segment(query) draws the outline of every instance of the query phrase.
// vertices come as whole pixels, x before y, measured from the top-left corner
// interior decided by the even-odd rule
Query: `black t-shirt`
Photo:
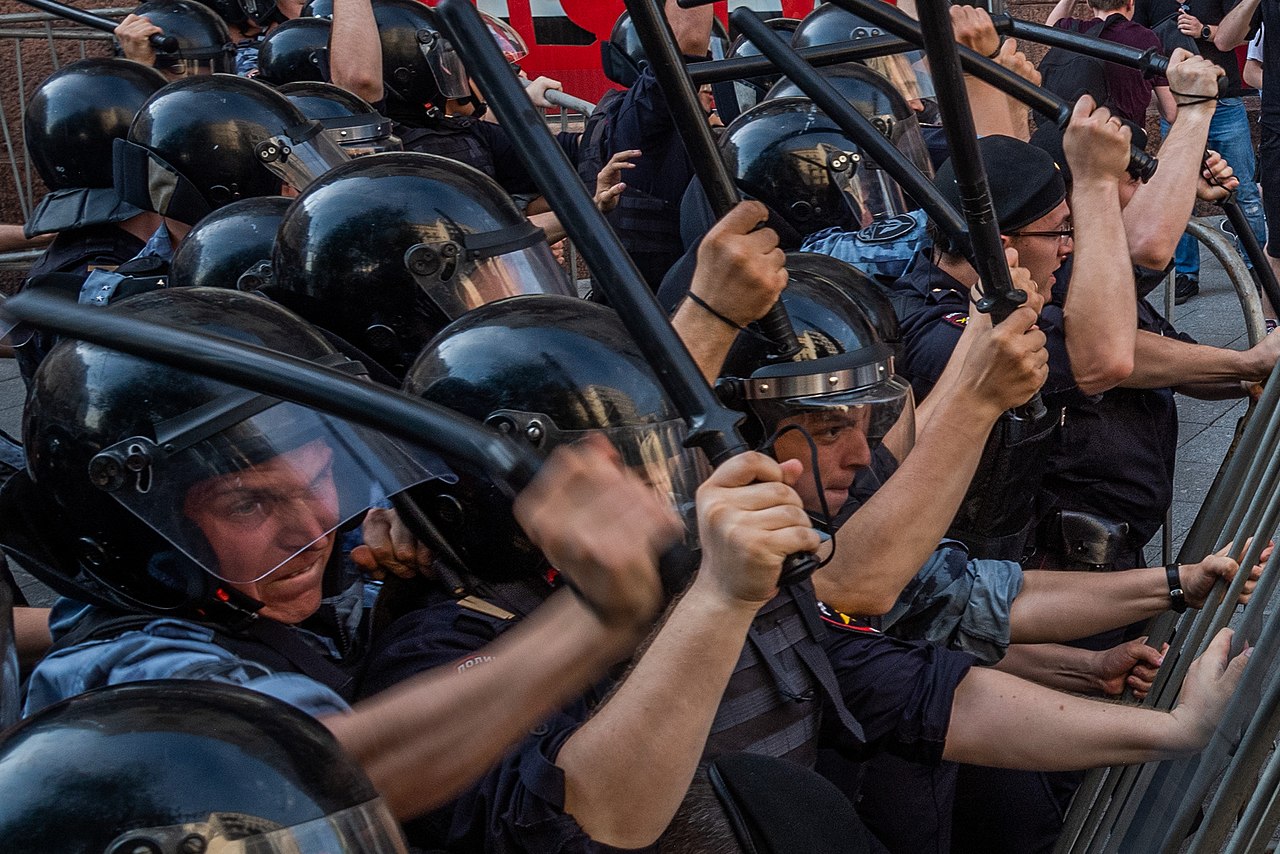
[[[1280,4],[1270,3],[1262,3],[1261,10],[1266,34],[1277,34],[1272,38],[1263,38],[1263,68],[1280,68]],[[1280,134],[1280,85],[1265,86],[1265,82],[1261,92],[1261,106],[1260,123],[1270,131]]]
[[[1240,97],[1245,89],[1240,74],[1238,61],[1233,51],[1224,52],[1216,48],[1211,40],[1201,39],[1197,36],[1195,40],[1201,55],[1225,69],[1229,84],[1227,97]],[[1179,0],[1135,0],[1134,22],[1153,29],[1170,18],[1176,19],[1180,4]],[[1205,25],[1217,25],[1241,0],[1182,0],[1189,8],[1189,13],[1197,18]],[[1256,13],[1251,29],[1255,31],[1259,17]]]

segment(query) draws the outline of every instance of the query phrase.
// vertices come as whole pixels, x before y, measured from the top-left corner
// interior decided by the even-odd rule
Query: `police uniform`
[[[838,228],[831,228],[806,237],[799,251],[826,254],[846,262],[870,275],[894,280],[903,275],[909,263],[926,241],[927,215],[922,211],[913,211],[880,219],[860,230],[853,232]]]
[[[848,625],[815,610],[811,585],[782,591],[758,613],[709,735],[704,757],[745,750],[814,765],[820,745],[859,761],[879,750],[890,750],[924,764],[940,762],[955,689],[974,661],[970,656],[927,645],[894,640],[864,626]],[[411,842],[453,850],[500,852],[589,851],[610,850],[591,842],[564,811],[564,775],[554,764],[556,753],[610,689],[605,684],[577,699],[536,731],[520,748],[452,806],[411,827]],[[401,617],[380,635],[371,653],[364,683],[365,694],[380,692],[413,675],[442,664],[483,667],[484,660],[467,657],[515,623],[486,606],[482,610],[441,595],[432,603]],[[530,594],[525,593],[519,610],[527,610]]]

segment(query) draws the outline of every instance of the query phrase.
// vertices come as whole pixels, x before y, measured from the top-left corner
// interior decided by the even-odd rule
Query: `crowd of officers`
[[[406,851],[667,851],[1049,851],[1082,769],[1193,754],[1206,744],[1249,656],[1229,657],[1225,631],[1191,669],[1172,712],[1105,700],[1148,690],[1163,657],[1140,636],[1148,618],[1202,605],[1215,582],[1242,571],[1224,553],[1148,568],[1143,554],[1172,500],[1178,394],[1217,399],[1256,392],[1280,356],[1280,335],[1241,351],[1196,344],[1145,299],[1170,266],[1194,199],[1222,199],[1236,184],[1229,161],[1205,151],[1222,68],[1185,50],[1171,55],[1160,167],[1145,184],[1128,173],[1130,145],[1146,135],[1082,96],[1065,131],[1032,128],[1025,107],[966,77],[1010,275],[1027,300],[999,324],[974,307],[982,289],[966,242],[937,223],[788,80],[765,76],[713,86],[719,149],[746,199],[717,221],[627,16],[601,51],[612,89],[578,132],[556,135],[708,382],[738,411],[753,450],[711,469],[655,373],[601,293],[581,294],[556,245],[566,234],[430,8],[413,0],[148,1],[116,29],[122,58],[77,61],[41,83],[25,114],[28,155],[50,190],[25,228],[53,238],[23,289],[265,347],[454,409],[528,446],[546,462],[519,494],[485,470],[329,415],[18,323],[7,333],[28,388],[21,446],[6,447],[0,537],[5,556],[60,594],[52,610],[16,608],[25,720],[0,743],[0,838],[10,851]],[[961,196],[921,54],[824,68],[825,77],[958,209]],[[672,0],[665,15],[688,63],[755,52],[721,31],[709,7],[683,10]],[[951,8],[957,40],[1037,83],[1039,72],[981,9]],[[796,46],[843,42],[879,32],[845,10],[824,4],[803,20],[770,23]],[[781,300],[801,349],[784,355],[757,323]],[[810,581],[779,583],[785,557],[810,551],[823,559]],[[492,17],[489,30],[518,74],[521,37]],[[560,84],[525,80],[536,105]],[[1043,415],[1005,416],[1039,394]]]

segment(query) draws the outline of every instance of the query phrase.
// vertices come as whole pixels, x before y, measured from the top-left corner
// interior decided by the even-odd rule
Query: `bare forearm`
[[[1140,186],[1123,212],[1125,232],[1128,238],[1131,260],[1136,264],[1157,270],[1164,268],[1172,257],[1193,207],[1214,104],[1192,105],[1180,110],[1159,152],[1160,168],[1148,183]]]
[[[1259,0],[1243,0],[1224,17],[1217,27],[1213,40],[1215,45],[1219,50],[1230,51],[1247,40],[1251,22],[1259,4]]]
[[[1134,369],[1131,376],[1120,384],[1130,388],[1161,388],[1179,386],[1215,385],[1243,380],[1260,381],[1266,378],[1268,371],[1256,353],[1189,343],[1149,332],[1139,331],[1136,338]]]
[[[25,238],[22,225],[0,224],[0,251],[12,251],[38,247],[47,244],[52,238],[53,234],[39,235],[31,239]]]
[[[686,793],[702,753],[721,697],[740,654],[753,613],[750,609],[722,607],[713,597],[705,596],[696,584],[670,612],[667,620],[625,680],[599,711],[564,744],[555,761],[565,775],[565,809],[595,841],[619,847],[640,847],[652,843],[668,825]]]
[[[384,98],[381,44],[370,0],[335,0],[329,47],[329,57],[331,82],[371,103],[376,103]]]
[[[964,78],[968,98],[975,123],[976,130],[979,136],[1001,135],[1025,139],[1028,134],[1025,125],[1020,129],[1015,127],[1013,116],[1015,108],[1005,94],[991,86],[967,74]]]
[[[42,608],[16,607],[13,612],[15,637],[20,664],[25,668],[35,665],[48,650],[52,642],[48,624],[50,609]]]
[[[707,310],[686,299],[680,305],[672,319],[673,327],[689,351],[707,382],[714,385],[719,375],[725,359],[736,338],[738,333],[727,324],[711,315]]]
[[[567,233],[554,211],[530,215],[528,218],[530,222],[543,230],[548,244],[554,244],[565,238]]]
[[[1004,658],[995,666],[997,670],[1056,690],[1087,694],[1102,694],[1101,688],[1095,674],[1093,664],[1095,653],[1089,650],[1075,648],[1053,643],[1016,643],[1009,646]]]
[[[1059,0],[1049,13],[1045,21],[1045,26],[1053,26],[1060,20],[1071,17],[1073,11],[1076,4],[1076,0]]]
[[[820,599],[849,614],[883,614],[893,605],[906,583],[918,572],[946,532],[968,488],[979,461],[989,433],[999,413],[987,413],[985,407],[965,394],[951,394],[939,402],[933,415],[919,433],[914,449],[895,473],[837,532],[837,549],[833,561],[813,575]]]
[[[1014,643],[1034,644],[1074,640],[1155,616],[1169,607],[1168,586],[1164,568],[1140,568],[1118,572],[1102,573],[1051,571],[1029,571],[1024,573],[1024,586],[1010,609],[1011,637]]]
[[[1138,763],[1194,751],[1199,746],[1170,713],[1091,700],[1055,691],[995,670],[974,667],[956,689],[944,755],[947,760],[1007,768],[1052,771]]]
[[[1097,394],[1118,384],[1131,373],[1134,359],[1134,341],[1137,325],[1135,289],[1131,265],[1115,261],[1129,256],[1128,247],[1122,225],[1118,191],[1114,180],[1090,181],[1078,179],[1072,191],[1075,231],[1075,266],[1063,313],[1067,349],[1077,386],[1086,394]]]
[[[476,666],[438,668],[361,703],[349,714],[323,720],[349,754],[358,760],[399,818],[410,818],[447,803],[501,757],[508,748],[527,735],[529,729],[585,689],[611,665],[629,654],[637,639],[633,633],[606,629],[566,590],[540,607],[528,618],[468,660]]]
[[[683,9],[673,0],[668,0],[665,6],[665,14],[675,36],[676,42],[684,56],[697,57],[705,55],[709,48],[714,16],[713,8],[709,5],[691,9]]]

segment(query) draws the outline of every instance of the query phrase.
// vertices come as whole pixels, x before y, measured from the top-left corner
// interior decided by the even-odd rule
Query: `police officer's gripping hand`
[[[1164,657],[1163,652],[1168,650],[1168,645],[1164,644],[1164,650],[1157,650],[1147,645],[1145,637],[1126,642],[1112,648],[1096,652],[1093,657],[1093,670],[1092,677],[1100,693],[1106,696],[1119,696],[1126,687],[1133,689],[1135,699],[1142,700],[1150,690],[1159,667],[1163,664]]]
[[[618,152],[608,161],[597,175],[594,201],[597,208],[603,213],[607,213],[618,206],[621,196],[628,187],[621,179],[623,172],[635,168],[635,164],[631,161],[641,156],[641,151],[632,149]]]
[[[994,59],[997,63],[1037,86],[1041,84],[1042,77],[1037,67],[1026,55],[1018,49],[1018,45],[1015,39],[1010,38],[1004,41]]]
[[[525,90],[534,106],[544,109],[551,108],[555,106],[548,101],[546,95],[549,90],[564,91],[561,82],[545,76],[539,76],[528,84]]]
[[[1197,185],[1197,198],[1209,202],[1218,202],[1227,198],[1231,192],[1239,186],[1239,179],[1235,177],[1233,167],[1217,152],[1208,149],[1203,169]]]
[[[1086,183],[1094,184],[1102,182],[1117,184],[1127,172],[1131,142],[1131,131],[1105,107],[1097,107],[1091,96],[1083,94],[1076,103],[1063,138],[1064,150],[1076,187]],[[1088,216],[1087,210],[1076,213],[1078,217]]]
[[[1001,47],[1000,37],[996,30],[988,12],[984,9],[974,6],[955,4],[950,9],[953,30],[957,43],[973,50],[983,56],[993,57]]]
[[[161,28],[153,24],[147,17],[129,14],[116,27],[113,32],[120,45],[125,58],[150,66],[155,64],[156,54],[149,40],[151,36],[163,32]]]
[[[775,595],[784,559],[792,553],[816,551],[821,541],[803,507],[802,500],[792,487],[803,470],[798,459],[780,463],[758,452],[740,454],[721,465],[697,491],[697,514],[703,558],[693,589],[710,595],[726,607],[746,607],[754,611]]]
[[[697,261],[690,292],[741,327],[762,318],[777,301],[788,280],[784,252],[779,246],[778,236],[772,229],[760,227],[768,218],[768,209],[758,201],[743,201],[717,222],[704,238],[697,253]]]
[[[372,578],[379,580],[385,578],[388,572],[404,579],[410,579],[431,574],[432,553],[429,547],[419,541],[404,524],[395,510],[386,508],[372,508],[367,512],[361,528],[363,543],[352,550],[350,556],[352,562]]]
[[[603,436],[592,436],[555,450],[527,488],[518,495],[513,507],[517,521],[532,541],[605,625],[622,630],[644,630],[658,613],[663,595],[657,567],[659,556],[680,537],[681,527],[672,508],[660,501],[653,489],[624,467],[618,453]]]
[[[1027,293],[1026,302],[1014,311],[1000,324],[993,326],[990,317],[971,305],[963,336],[967,338],[965,358],[960,375],[960,387],[969,390],[978,404],[987,406],[992,417],[1026,403],[1043,385],[1048,375],[1048,357],[1045,334],[1035,325],[1043,300],[1026,269],[1019,266],[1017,251],[1009,247],[1005,252],[1014,286]]]
[[[1219,66],[1206,58],[1178,47],[1170,56],[1170,63],[1165,75],[1179,109],[1193,107],[1205,110],[1210,114],[1215,111],[1218,92],[1218,81],[1226,72]]]
[[[1170,735],[1170,748],[1184,754],[1194,754],[1207,744],[1223,714],[1232,694],[1239,682],[1252,650],[1247,649],[1231,660],[1230,649],[1233,632],[1229,627],[1220,630],[1206,650],[1189,668],[1180,693],[1178,705],[1169,713],[1176,725]]]

